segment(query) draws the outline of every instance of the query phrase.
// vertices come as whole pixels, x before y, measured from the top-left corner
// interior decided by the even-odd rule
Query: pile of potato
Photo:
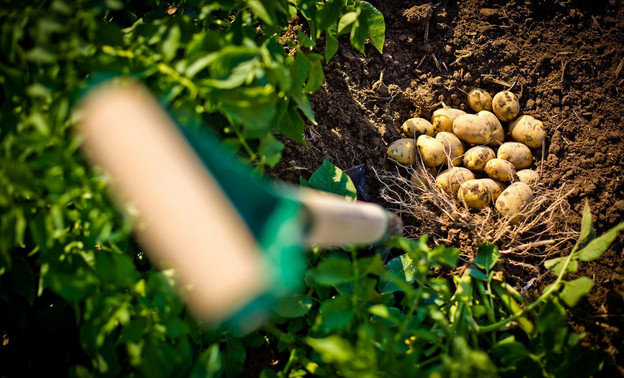
[[[517,96],[509,91],[498,92],[493,98],[483,89],[473,89],[467,96],[468,105],[477,114],[469,114],[461,110],[447,107],[434,111],[431,122],[423,118],[411,118],[402,125],[402,130],[407,137],[393,142],[388,149],[388,156],[401,164],[411,166],[420,158],[433,176],[437,173],[436,184],[439,189],[456,198],[471,209],[479,210],[494,203],[497,211],[510,219],[510,223],[517,223],[523,219],[521,212],[535,198],[532,189],[539,181],[538,173],[530,168],[533,161],[532,149],[541,148],[545,138],[545,130],[542,122],[529,115],[520,115],[520,106]],[[416,169],[411,180],[414,185],[421,185],[426,178],[418,177],[420,171]],[[507,125],[507,141],[503,123]]]

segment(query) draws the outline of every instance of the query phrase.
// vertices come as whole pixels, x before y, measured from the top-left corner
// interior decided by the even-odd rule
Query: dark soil
[[[473,87],[484,88],[492,94],[512,86],[512,91],[519,95],[522,111],[544,121],[548,136],[543,160],[543,184],[552,190],[564,186],[574,190],[568,199],[572,211],[563,215],[561,221],[578,224],[584,201],[588,199],[595,217],[594,225],[600,234],[624,219],[624,2],[620,0],[567,1],[549,0],[517,1],[475,0],[429,2],[416,1],[369,1],[385,15],[387,30],[383,56],[367,45],[366,57],[349,47],[347,39],[342,40],[339,52],[325,68],[326,83],[311,99],[318,126],[309,125],[305,131],[308,149],[288,141],[282,162],[271,172],[276,178],[296,183],[300,174],[306,178],[328,157],[336,165],[344,169],[366,163],[369,200],[383,204],[379,196],[381,185],[372,171],[392,168],[386,157],[387,146],[401,136],[400,125],[409,118],[419,116],[427,118],[443,103],[465,109],[465,94]],[[624,238],[620,238],[599,260],[585,264],[579,273],[594,279],[594,290],[570,312],[572,324],[577,332],[587,332],[586,345],[609,351],[610,357],[601,374],[605,376],[624,376]],[[525,283],[534,277],[531,270],[526,270]],[[541,280],[535,290],[549,283]],[[378,83],[383,72],[383,86]]]

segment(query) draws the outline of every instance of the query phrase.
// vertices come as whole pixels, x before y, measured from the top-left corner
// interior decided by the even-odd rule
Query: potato
[[[433,112],[432,119],[432,124],[435,132],[452,132],[453,125],[453,121],[460,115],[467,114],[463,111],[458,109],[450,108],[441,108]]]
[[[540,148],[542,145],[546,135],[546,133],[542,122],[529,115],[524,115],[517,118],[517,119],[510,123],[509,128],[511,136],[515,141],[523,143],[532,148]]]
[[[416,161],[416,141],[411,138],[403,138],[393,142],[389,147],[387,153],[390,158],[401,164],[406,165],[413,165]]]
[[[527,168],[532,164],[532,154],[530,149],[525,145],[521,143],[515,142],[506,142],[501,145],[498,150],[497,155],[498,158],[506,160],[512,163],[517,170]]]
[[[519,181],[524,183],[532,187],[536,186],[539,182],[539,175],[536,171],[529,169],[522,169],[524,170],[517,171],[517,174]]]
[[[462,164],[462,155],[464,154],[465,150],[464,144],[461,141],[455,134],[447,132],[440,132],[436,135],[435,139],[439,140],[443,144],[445,155],[447,156],[446,163],[448,165],[458,166]]]
[[[486,91],[482,89],[478,88],[473,88],[467,95],[467,99],[469,107],[475,112],[479,112],[483,110],[490,111],[492,110],[492,98],[490,94]]]
[[[436,167],[444,163],[446,159],[442,142],[432,137],[425,135],[420,135],[417,140],[416,143],[418,151],[425,165],[429,167]]]
[[[487,207],[491,202],[492,198],[488,184],[487,184],[481,180],[476,179],[474,180],[469,180],[461,184],[457,194],[459,201],[464,203],[469,208],[477,210]]]
[[[433,136],[434,132],[433,125],[427,120],[423,118],[411,118],[404,122],[401,128],[404,133],[409,137],[417,137],[424,134],[426,135]]]
[[[492,132],[492,140],[487,145],[498,146],[504,142],[505,136],[505,132],[499,120],[493,112],[485,110],[481,110],[476,115],[486,120],[490,125]]]
[[[488,161],[485,166],[485,171],[488,176],[493,179],[498,181],[507,182],[513,182],[516,176],[516,171],[514,165],[509,161],[498,158],[495,158]]]
[[[495,158],[496,156],[495,152],[490,148],[486,146],[476,146],[471,148],[464,154],[463,159],[463,163],[465,167],[473,171],[478,172],[483,172],[485,168],[486,163],[490,160]]]
[[[438,187],[448,194],[454,196],[456,195],[461,185],[465,182],[469,180],[475,180],[475,175],[471,171],[465,168],[461,167],[454,167],[444,171],[438,175],[436,179],[436,183]]]
[[[492,131],[489,123],[484,118],[471,114],[464,114],[457,117],[453,122],[453,133],[460,139],[471,144],[488,144],[492,139]]]
[[[495,202],[495,207],[500,214],[510,218],[510,224],[516,224],[523,220],[526,216],[522,213],[526,208],[527,206],[534,198],[533,192],[528,185],[522,182],[515,182],[506,189],[503,192]]]
[[[496,200],[505,189],[507,186],[503,183],[499,181],[494,180],[487,178],[480,179],[480,180],[487,185],[489,190],[492,197],[492,202],[496,201]]]
[[[494,113],[501,121],[508,122],[512,120],[517,117],[520,111],[520,107],[518,99],[515,94],[509,91],[503,91],[496,94],[493,99],[492,104],[492,108]]]

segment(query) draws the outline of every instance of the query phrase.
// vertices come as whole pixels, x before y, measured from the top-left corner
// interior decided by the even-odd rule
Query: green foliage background
[[[172,288],[171,272],[153,270],[132,238],[130,222],[119,213],[109,198],[105,175],[87,165],[79,151],[81,141],[70,131],[78,116],[72,109],[79,97],[94,84],[118,75],[136,78],[147,85],[182,126],[209,128],[260,171],[279,162],[284,145],[274,136],[279,133],[303,144],[304,122],[315,122],[307,97],[323,84],[322,63],[336,53],[338,34],[347,34],[356,49],[363,51],[367,36],[379,50],[383,46],[384,18],[370,4],[357,0],[300,1],[266,0],[178,1],[63,0],[0,1],[0,309],[0,328],[3,344],[0,354],[0,375],[23,375],[67,369],[78,375],[142,374],[147,376],[198,375],[239,372],[246,355],[242,341],[218,330],[203,328],[190,318]],[[306,20],[311,34],[298,33],[298,42],[279,38],[294,15]],[[325,57],[310,51],[322,36],[326,42]]]

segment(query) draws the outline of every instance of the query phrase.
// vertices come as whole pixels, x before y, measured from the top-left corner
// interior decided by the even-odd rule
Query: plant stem
[[[504,325],[519,318],[545,301],[550,295],[558,290],[563,277],[567,273],[567,268],[578,247],[578,244],[567,257],[561,270],[561,271],[556,280],[540,297],[522,310],[496,323],[485,326],[479,327],[479,333],[495,331]]]

